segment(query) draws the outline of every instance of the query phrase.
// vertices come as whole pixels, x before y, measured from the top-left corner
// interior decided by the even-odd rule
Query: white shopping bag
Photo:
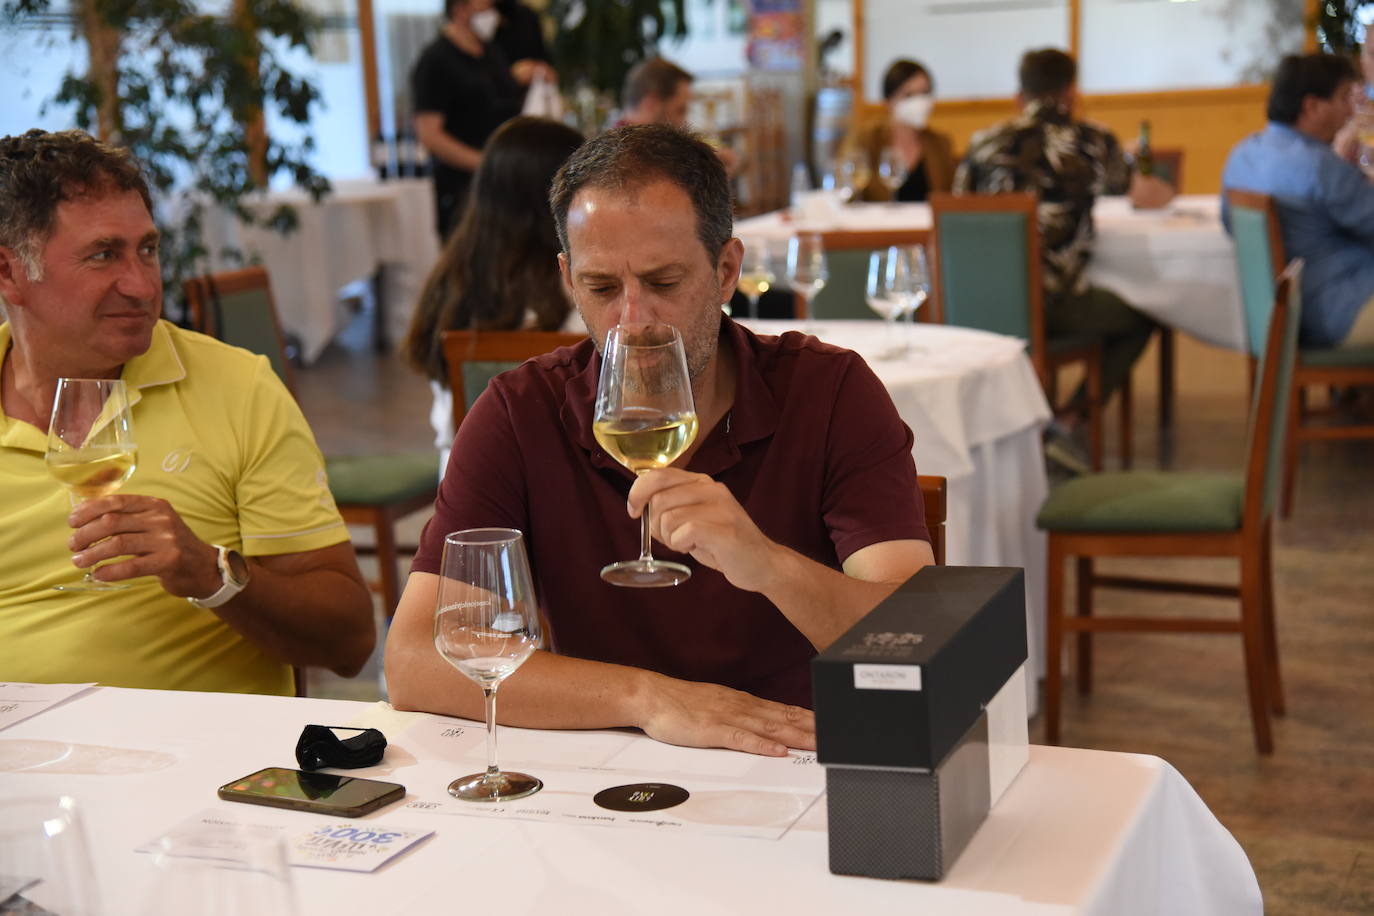
[[[554,82],[547,78],[542,67],[534,76],[525,99],[522,114],[529,116],[541,117],[561,121],[564,113],[563,100]]]

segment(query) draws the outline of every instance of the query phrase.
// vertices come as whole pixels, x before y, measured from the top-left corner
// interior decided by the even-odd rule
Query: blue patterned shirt
[[[1302,280],[1303,311],[1301,325],[1301,343],[1311,347],[1335,347],[1346,338],[1362,306],[1374,295],[1374,187],[1359,170],[1336,155],[1329,146],[1289,126],[1271,121],[1265,129],[1246,138],[1232,150],[1223,173],[1223,218],[1230,224],[1224,193],[1231,188],[1268,194],[1275,200],[1287,257],[1306,259]]]

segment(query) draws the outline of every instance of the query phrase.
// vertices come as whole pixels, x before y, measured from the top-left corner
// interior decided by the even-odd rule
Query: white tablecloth
[[[439,255],[435,229],[433,192],[428,179],[399,179],[386,181],[363,180],[334,182],[334,192],[316,204],[301,190],[273,192],[247,200],[246,205],[265,214],[284,202],[297,210],[300,226],[287,237],[260,226],[245,227],[224,210],[206,217],[207,247],[216,252],[225,245],[239,247],[248,257],[258,257],[269,272],[276,304],[284,331],[300,338],[304,362],[313,362],[347,319],[337,296],[341,287],[369,278],[384,266],[382,295],[386,304],[388,337],[395,342],[402,338],[424,280]],[[229,269],[229,264],[212,256],[215,270]]]
[[[965,328],[922,324],[898,328],[909,335],[914,348],[899,360],[880,357],[894,345],[882,322],[813,320],[807,322],[752,320],[743,322],[757,333],[775,334],[798,329],[862,355],[885,385],[899,413],[915,436],[914,456],[920,473],[948,477],[946,559],[952,565],[1024,567],[1027,596],[1028,649],[1027,696],[1034,713],[1044,666],[1045,539],[1033,520],[1049,492],[1039,434],[1051,412],[1022,343],[1017,339]]]
[[[1102,198],[1093,209],[1097,233],[1088,275],[1093,283],[1114,290],[1134,306],[1164,324],[1186,332],[1204,342],[1232,350],[1246,350],[1245,328],[1233,242],[1220,222],[1220,200],[1215,194],[1177,197],[1166,210],[1135,211],[1125,198]]]
[[[1220,202],[1215,195],[1178,196],[1165,210],[1135,211],[1124,197],[1099,198],[1093,210],[1097,234],[1088,271],[1092,283],[1112,289],[1158,321],[1186,332],[1207,343],[1235,350],[1245,350],[1244,324],[1233,244],[1220,222]],[[841,208],[831,219],[789,221],[780,211],[741,221],[735,228],[739,237],[780,241],[799,231],[870,231],[930,229],[932,221],[928,204],[862,204]]]
[[[368,815],[369,823],[437,830],[420,846],[371,874],[299,868],[291,870],[300,914],[558,914],[899,913],[1145,916],[1261,913],[1260,889],[1244,852],[1172,766],[1156,757],[1032,746],[1030,761],[940,883],[840,877],[828,872],[825,803],[821,798],[778,840],[614,828],[490,817],[427,815],[392,806]],[[66,794],[76,799],[90,839],[105,916],[148,915],[141,906],[156,876],[152,857],[132,850],[204,809],[305,829],[317,815],[219,801],[215,788],[267,765],[294,766],[293,747],[304,724],[344,724],[369,711],[366,703],[101,688],[0,732],[0,797]],[[390,744],[381,771],[357,771],[404,784],[411,798],[435,796],[449,779],[470,771],[473,760],[447,760],[406,741],[387,725]],[[578,733],[505,730],[509,747],[539,747],[541,760],[578,745]],[[548,792],[559,791],[558,770],[539,771]],[[539,794],[510,806],[538,803]],[[788,757],[775,764],[796,769]]]

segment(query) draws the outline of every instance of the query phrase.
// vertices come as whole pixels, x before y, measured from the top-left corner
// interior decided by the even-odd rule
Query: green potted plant
[[[290,72],[277,49],[309,48],[317,26],[313,17],[290,0],[235,0],[228,15],[207,15],[188,0],[75,0],[73,31],[90,48],[87,71],[65,73],[60,89],[45,105],[71,106],[74,125],[129,148],[145,168],[161,203],[184,191],[185,207],[158,206],[163,239],[164,278],[169,295],[179,291],[182,278],[206,269],[202,225],[206,205],[226,207],[246,223],[266,224],[285,233],[296,226],[295,212],[286,206],[264,213],[245,206],[245,197],[283,173],[318,199],[330,189],[327,180],[312,168],[307,158],[315,146],[308,130],[295,143],[268,136],[262,112],[273,109],[289,122],[306,128],[320,95],[311,82]],[[48,14],[52,0],[5,0],[0,9],[10,22]],[[230,260],[239,259],[236,250],[218,253]]]

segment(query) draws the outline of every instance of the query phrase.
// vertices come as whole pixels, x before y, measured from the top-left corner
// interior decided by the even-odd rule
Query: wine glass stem
[[[749,318],[754,319],[758,319],[758,310],[759,296],[755,295],[751,295],[747,297],[749,302]]]
[[[483,687],[485,703],[485,714],[487,738],[487,759],[488,763],[486,773],[487,779],[500,775],[497,759],[497,743],[495,703],[497,684]]]
[[[640,561],[652,562],[650,524],[650,509],[648,503],[646,503],[642,514]]]

